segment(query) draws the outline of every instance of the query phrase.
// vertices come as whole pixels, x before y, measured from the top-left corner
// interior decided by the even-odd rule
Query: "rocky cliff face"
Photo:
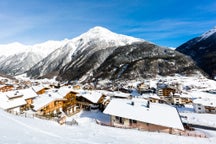
[[[214,28],[200,36],[192,39],[178,47],[176,50],[191,57],[201,69],[202,69],[212,78],[216,76],[216,27]]]

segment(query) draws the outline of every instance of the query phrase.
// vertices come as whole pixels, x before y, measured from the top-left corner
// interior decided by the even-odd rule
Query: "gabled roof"
[[[196,104],[202,104],[204,106],[216,107],[216,99],[214,98],[200,98],[202,99],[197,99],[193,100],[193,103]]]
[[[104,111],[105,114],[107,114],[135,120],[147,123],[149,123],[162,126],[184,130],[181,120],[177,111],[175,108],[168,105],[155,103],[150,103],[150,107],[149,108],[145,105],[147,105],[147,101],[143,99],[134,99],[130,100],[126,99],[112,99]],[[132,104],[132,100],[134,104],[133,106]]]
[[[77,95],[78,97],[81,96],[85,98],[93,103],[97,103],[99,101],[103,94],[95,91],[83,91],[78,94]]]
[[[41,85],[37,85],[39,86],[32,86],[32,89],[36,92],[37,92],[43,89],[44,88],[46,88]]]
[[[129,98],[130,96],[130,94],[128,93],[126,93],[118,91],[115,91],[110,95],[114,97]]]
[[[61,88],[57,89],[58,93],[64,97],[65,96],[69,93],[71,92],[76,93],[78,92],[74,91],[73,90],[71,86],[62,86],[64,87],[59,87]]]
[[[10,99],[11,98],[22,97],[23,96],[22,92],[21,94],[19,90],[13,90],[15,91],[11,91],[5,92],[5,95]]]
[[[5,110],[18,107],[26,104],[26,101],[21,97],[13,99],[9,99],[5,93],[0,93],[0,108],[4,109]]]
[[[27,88],[29,89],[25,89],[19,90],[22,95],[23,93],[23,97],[26,101],[26,99],[34,98],[38,96],[37,93],[31,88]]]
[[[33,109],[37,111],[43,107],[47,105],[51,102],[55,100],[64,100],[62,96],[57,92],[50,91],[46,93],[38,96],[33,102],[34,109],[33,107]]]

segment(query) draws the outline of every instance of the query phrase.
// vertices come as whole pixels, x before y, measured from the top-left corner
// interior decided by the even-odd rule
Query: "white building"
[[[195,112],[200,113],[216,113],[216,99],[214,98],[200,98],[193,100],[193,105]]]

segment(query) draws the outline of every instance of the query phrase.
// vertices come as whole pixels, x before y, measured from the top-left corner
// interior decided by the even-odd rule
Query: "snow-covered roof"
[[[85,98],[93,103],[97,103],[102,96],[102,93],[100,93],[96,91],[84,91],[80,92],[77,96],[81,96]]]
[[[124,93],[119,91],[115,91],[111,93],[113,94],[111,96],[115,97],[128,98],[130,97],[130,94],[128,93]]]
[[[197,104],[202,104],[203,106],[207,106],[216,107],[216,98],[199,98],[192,101],[194,102],[192,103]]]
[[[175,108],[168,105],[155,103],[150,103],[150,108],[147,108],[146,105],[147,101],[143,99],[134,99],[130,100],[126,99],[112,99],[104,111],[105,114],[108,114],[121,117],[135,120],[139,121],[167,127],[169,127],[184,130],[181,120],[177,111]],[[134,105],[132,105],[132,100],[134,103]]]
[[[63,98],[59,93],[50,91],[46,93],[38,96],[33,102],[34,108],[32,109],[36,110],[36,111],[45,106],[51,102],[55,100],[64,100]]]
[[[72,92],[72,88],[68,86],[62,86],[64,87],[60,87],[58,90],[58,93],[62,96],[64,97],[65,96],[70,92]],[[74,92],[74,91],[73,90],[73,92]],[[76,92],[75,91],[75,93],[76,93]]]
[[[25,89],[19,90],[22,95],[23,93],[23,97],[26,101],[26,99],[34,98],[38,96],[37,93],[31,88],[27,88],[29,89]]]
[[[22,92],[21,94],[19,90],[14,90],[16,91],[11,91],[5,92],[5,95],[9,98],[22,97],[23,96]]]
[[[39,86],[32,86],[32,89],[36,92],[37,92],[43,89],[44,87],[41,85],[37,85]]]
[[[0,108],[4,109],[5,110],[18,107],[26,104],[26,101],[21,97],[13,99],[9,99],[5,93],[0,93]]]

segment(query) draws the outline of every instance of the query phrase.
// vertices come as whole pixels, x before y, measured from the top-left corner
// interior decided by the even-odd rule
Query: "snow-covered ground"
[[[0,110],[0,119],[1,123],[0,128],[0,144],[38,144],[44,143],[49,144],[55,144],[59,143],[64,144],[69,144],[73,143],[82,144],[121,144],[119,143],[129,144],[133,143],[138,144],[181,144],[185,143],[194,144],[211,144],[215,143],[216,139],[216,131],[204,131],[209,134],[209,138],[200,138],[180,136],[172,135],[163,133],[149,132],[127,129],[114,128],[98,125],[95,122],[95,118],[103,119],[103,120],[108,118],[105,114],[105,116],[98,112],[94,113],[90,112],[82,112],[72,117],[78,122],[77,126],[58,125],[60,124],[52,121],[42,120],[35,118],[34,119],[11,115]]]

